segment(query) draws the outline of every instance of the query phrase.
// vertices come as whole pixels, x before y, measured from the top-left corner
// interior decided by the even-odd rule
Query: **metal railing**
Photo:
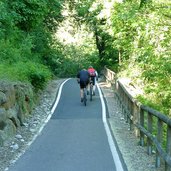
[[[155,163],[156,167],[160,167],[162,158],[165,163],[165,171],[171,171],[171,118],[147,106],[145,106],[141,104],[133,98],[122,83],[118,80],[116,80],[116,74],[112,71],[109,69],[105,67],[104,70],[104,75],[107,81],[111,83],[114,87],[117,100],[122,110],[125,120],[129,123],[130,129],[134,131],[136,136],[140,137],[140,145],[143,146],[147,145],[147,152],[150,156],[155,150],[156,157],[156,161]]]

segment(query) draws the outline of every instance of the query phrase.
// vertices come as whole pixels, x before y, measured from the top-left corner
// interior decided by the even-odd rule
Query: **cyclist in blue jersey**
[[[90,80],[90,76],[89,72],[85,69],[84,69],[80,71],[79,71],[77,75],[77,80],[80,85],[80,90],[81,102],[83,102],[83,89],[88,87],[86,86],[88,85]]]

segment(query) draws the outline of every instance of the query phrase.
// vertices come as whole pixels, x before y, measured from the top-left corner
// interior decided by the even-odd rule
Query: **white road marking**
[[[101,102],[102,108],[102,118],[104,125],[108,140],[110,148],[112,155],[116,168],[117,171],[124,171],[122,164],[117,151],[112,137],[109,127],[107,123],[106,116],[106,109],[103,96],[100,88],[98,84],[96,84],[99,92]]]
[[[53,104],[53,108],[51,110],[52,115],[53,114],[57,106],[60,99],[61,94],[63,86],[67,81],[71,79],[70,77],[69,79],[65,80],[61,85],[59,89],[58,95],[54,105]]]

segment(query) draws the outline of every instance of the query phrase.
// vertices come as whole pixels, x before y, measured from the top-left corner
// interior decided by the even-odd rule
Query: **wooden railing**
[[[147,106],[145,106],[136,101],[130,94],[129,92],[122,83],[118,80],[116,80],[116,74],[112,71],[109,69],[105,67],[104,70],[104,75],[107,81],[111,83],[115,90],[115,94],[117,98],[117,100],[122,110],[125,120],[129,123],[130,129],[134,131],[136,136],[140,137],[140,145],[143,146],[147,145],[147,152],[150,156],[155,150],[156,158],[156,167],[160,167],[162,158],[165,163],[165,171],[171,171],[171,118]]]

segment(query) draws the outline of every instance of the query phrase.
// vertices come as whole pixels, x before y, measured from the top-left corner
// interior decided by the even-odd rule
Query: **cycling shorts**
[[[80,80],[80,87],[81,89],[86,88],[86,87],[89,83],[89,80],[84,81]]]

